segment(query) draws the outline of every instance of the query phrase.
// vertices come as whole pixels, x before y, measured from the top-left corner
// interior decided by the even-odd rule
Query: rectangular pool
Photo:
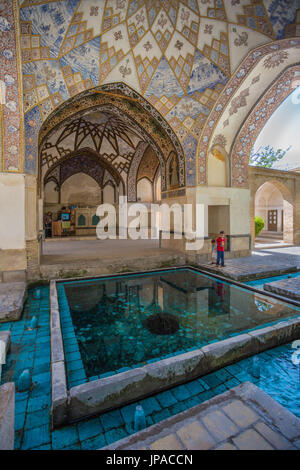
[[[91,377],[100,377],[108,373],[120,372],[135,367],[140,367],[155,361],[201,347],[212,342],[222,340],[234,335],[268,324],[299,315],[299,309],[293,306],[217,279],[186,268],[142,274],[124,275],[98,279],[61,282],[58,288],[61,309],[61,298],[64,297],[69,316],[61,315],[65,348],[67,343],[66,361],[68,370],[73,342],[76,341],[87,380]]]

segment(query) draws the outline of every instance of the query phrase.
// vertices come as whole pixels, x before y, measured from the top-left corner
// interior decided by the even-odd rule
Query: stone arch
[[[136,185],[138,169],[140,165],[142,159],[148,147],[148,142],[140,142],[138,145],[130,166],[128,174],[127,187],[127,196],[129,202],[135,202],[137,198],[137,189]]]
[[[178,157],[179,164],[180,184],[181,188],[185,186],[185,163],[184,152],[178,138],[175,133],[167,122],[151,104],[135,91],[123,83],[112,83],[87,90],[69,99],[56,108],[40,127],[38,134],[38,141],[39,153],[46,136],[50,135],[61,123],[75,115],[82,116],[92,110],[101,109],[111,109],[124,114],[128,120],[143,129],[146,140],[152,145],[156,152],[162,167],[164,167],[164,155],[169,153],[171,150],[175,151]],[[165,181],[164,174],[162,171],[162,187],[165,188]],[[39,174],[41,170],[39,164]]]
[[[280,175],[281,172],[277,170],[272,170],[256,167],[249,167],[249,183],[251,198],[251,206],[250,210],[251,222],[251,234],[254,243],[255,235],[255,225],[254,221],[255,215],[255,197],[257,192],[265,183],[269,183],[279,190],[283,199],[283,240],[288,243],[296,243],[296,218],[295,209],[296,205],[295,180],[293,177],[287,178],[291,175]]]
[[[299,62],[300,38],[293,38],[276,41],[256,48],[250,51],[235,72],[224,88],[207,119],[200,136],[197,151],[197,172],[198,184],[207,185],[207,161],[208,151],[217,140],[223,139],[224,147],[230,158],[231,169],[241,166],[238,177],[235,172],[232,179],[232,186],[247,187],[247,169],[244,163],[240,163],[240,155],[233,153],[232,145],[240,131],[241,123],[245,122],[256,104],[263,100],[270,87],[274,84],[274,76],[282,78],[285,71],[294,69],[287,80],[293,78],[292,74],[299,70],[294,68]],[[281,86],[289,88],[287,95],[293,91],[291,83]],[[277,97],[277,107],[281,98]]]
[[[84,148],[77,151],[75,151],[67,155],[55,163],[53,165],[46,173],[42,181],[40,181],[40,192],[42,192],[42,188],[51,179],[56,181],[60,187],[64,181],[59,171],[57,171],[64,163],[74,158],[82,156],[86,156],[92,160],[93,160],[105,170],[106,169],[112,176],[118,185],[122,185],[124,190],[124,182],[123,180],[117,171],[108,161],[103,158],[93,150],[88,148]],[[93,174],[87,171],[85,172],[94,179],[101,187],[102,183],[101,174],[97,177]],[[79,172],[79,170],[72,173],[74,174]],[[102,178],[103,178],[104,173],[103,171]]]
[[[161,200],[161,173],[159,165],[158,167],[155,174],[153,184],[154,200],[156,201]]]
[[[179,187],[178,163],[176,152],[170,152],[170,153],[167,160],[167,171],[166,169],[167,177],[167,188],[170,189],[175,189]],[[175,176],[175,182],[174,180],[172,184],[172,178],[174,179]]]
[[[254,106],[241,126],[233,141],[230,152],[232,165],[231,173],[232,181],[232,185],[238,187],[248,187],[248,165],[251,151],[259,134],[271,116],[281,104],[295,88],[296,77],[300,72],[300,65],[296,65],[289,68],[282,73],[275,80],[261,99]]]

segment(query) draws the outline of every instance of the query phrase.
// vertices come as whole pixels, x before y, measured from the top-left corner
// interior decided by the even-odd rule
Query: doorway
[[[268,210],[268,231],[277,232],[278,222],[278,211],[276,210]]]

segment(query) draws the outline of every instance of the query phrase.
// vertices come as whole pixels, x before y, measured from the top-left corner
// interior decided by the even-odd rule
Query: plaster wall
[[[0,250],[13,249],[25,249],[25,180],[24,175],[16,174],[1,174],[0,175]]]
[[[101,190],[99,186],[95,180],[88,175],[81,173],[77,173],[72,176],[66,180],[63,184],[61,188],[61,202],[65,204],[75,204],[98,205],[101,203]]]
[[[27,265],[25,243],[25,179],[24,175],[18,174],[0,174],[0,281],[1,283],[2,273],[10,271],[24,271]]]
[[[246,189],[223,187],[214,187],[200,186],[196,188],[196,202],[199,204],[204,204],[205,208],[205,236],[209,236],[208,207],[211,206],[229,206],[229,225],[226,217],[227,211],[224,210],[224,225],[228,227],[230,235],[245,235],[250,233],[250,191]],[[220,219],[223,217],[220,211]]]

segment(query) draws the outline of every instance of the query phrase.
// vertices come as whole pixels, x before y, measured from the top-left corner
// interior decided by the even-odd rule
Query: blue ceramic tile
[[[101,434],[97,436],[86,440],[81,442],[81,449],[84,450],[96,450],[101,448],[107,445],[107,443],[103,434]]]
[[[111,429],[120,427],[120,426],[124,425],[124,421],[119,410],[116,410],[103,414],[100,416],[100,420],[104,430],[107,431]]]
[[[101,424],[99,418],[94,418],[96,419],[91,419],[87,421],[81,422],[77,424],[80,442],[85,440],[96,436],[99,434],[103,433],[103,429]]]
[[[48,444],[50,441],[50,433],[49,424],[41,426],[29,430],[25,430],[23,439],[22,448],[23,450],[30,449],[36,447],[38,447],[44,444]]]
[[[177,400],[173,394],[169,391],[165,391],[156,395],[155,397],[158,401],[163,409],[164,408],[165,408],[175,404],[177,401]]]
[[[79,440],[78,434],[76,426],[69,426],[67,427],[62,429],[54,430],[52,433],[52,447],[54,450],[57,449],[61,449],[77,443]]]
[[[150,415],[154,412],[162,410],[161,409],[161,407],[159,403],[156,398],[157,397],[151,397],[144,399],[139,402],[142,407],[143,407],[145,415]]]
[[[196,395],[204,391],[204,387],[202,385],[199,381],[193,381],[185,384],[186,387],[190,393],[191,397],[192,396]]]
[[[17,431],[23,428],[24,427],[25,419],[25,411],[21,413],[16,413],[15,416],[15,431]]]
[[[180,401],[185,400],[185,399],[190,397],[191,395],[190,391],[188,389],[185,385],[181,385],[171,389],[172,394],[175,396],[176,400]]]
[[[120,410],[122,416],[125,423],[131,423],[131,425],[134,421],[134,417],[136,409],[137,404],[136,403],[125,406],[123,406]],[[144,411],[145,413],[145,410]]]
[[[158,412],[153,413],[151,416],[155,424],[170,417],[171,415],[171,414],[168,408],[166,408]]]
[[[108,445],[111,444],[111,443],[124,438],[128,435],[124,429],[120,428],[116,429],[113,429],[107,432],[105,432],[105,439]]]
[[[48,409],[43,409],[45,410],[40,410],[30,413],[27,414],[27,416],[26,420],[25,427],[26,430],[37,427],[41,425],[46,425],[49,423],[50,415],[50,410]]]

